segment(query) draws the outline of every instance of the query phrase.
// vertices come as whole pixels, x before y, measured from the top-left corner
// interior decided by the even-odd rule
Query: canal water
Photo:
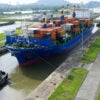
[[[3,26],[0,26],[0,33],[4,33],[5,31],[12,30],[16,30],[16,28],[25,27],[27,25],[32,25],[30,24],[34,25],[38,25],[40,23],[38,22],[33,22],[35,23],[31,22],[27,22],[23,21],[22,22],[20,21],[16,21],[15,24]]]
[[[15,30],[16,28],[23,27],[31,23],[32,22],[26,22],[28,23],[24,22],[16,21],[15,24],[3,26],[0,26],[0,31],[4,32],[10,30]]]
[[[6,71],[9,75],[9,80],[7,84],[2,87],[0,87],[0,100],[25,100],[25,97],[41,83],[44,79],[48,77],[49,74],[53,72],[53,70],[54,70],[63,62],[66,57],[66,55],[64,56],[59,56],[58,58],[50,60],[46,62],[47,61],[43,62],[45,61],[38,63],[34,64],[24,67],[19,67],[18,64],[17,59],[14,57],[10,55],[12,54],[8,53],[0,57],[0,70],[2,70]]]

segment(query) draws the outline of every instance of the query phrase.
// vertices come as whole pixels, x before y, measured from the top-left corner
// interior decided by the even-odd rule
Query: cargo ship
[[[70,50],[80,43],[81,43],[82,39],[86,39],[91,33],[93,26],[92,28],[92,23],[90,18],[75,18],[75,13],[74,16],[70,18],[63,15],[63,13],[62,11],[61,18],[59,18],[52,20],[52,23],[49,22],[44,19],[44,23],[37,26],[32,27],[30,26],[27,27],[25,32],[26,32],[27,35],[25,36],[19,36],[13,35],[11,34],[6,36],[6,43],[5,48],[9,50],[11,52],[12,56],[14,56],[16,57],[18,61],[20,66],[24,66],[28,64],[34,63],[35,62],[39,62],[50,58],[54,58],[54,57],[64,53],[67,52],[67,53],[71,51]]]

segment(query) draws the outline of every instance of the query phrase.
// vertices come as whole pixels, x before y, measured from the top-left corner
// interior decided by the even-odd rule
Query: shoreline
[[[66,76],[71,68],[72,68],[76,67],[80,65],[80,60],[82,56],[82,53],[81,48],[77,47],[74,49],[77,49],[77,52],[74,50],[71,51],[72,54],[58,67],[55,71],[51,73],[52,74],[48,76],[47,79],[46,79],[34,90],[26,97],[26,100],[47,100],[48,98],[55,90],[63,80],[65,77],[66,79]],[[91,42],[90,40],[90,45],[93,41],[94,40],[95,40],[95,36],[94,36],[90,38],[94,38],[93,39]]]

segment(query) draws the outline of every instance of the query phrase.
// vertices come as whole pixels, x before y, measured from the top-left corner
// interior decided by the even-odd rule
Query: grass
[[[90,63],[94,61],[95,61],[95,60],[97,56],[100,51],[100,38],[98,38],[98,40],[97,38],[93,44],[92,44],[88,50],[84,55],[84,56],[81,60],[81,62],[86,63]]]
[[[64,79],[63,81],[58,87],[55,91],[48,99],[49,100],[73,100],[73,99],[80,87],[82,83],[88,72],[86,69],[80,68],[75,68],[71,70],[69,75],[68,78]]]
[[[12,19],[12,20],[9,18],[13,16],[13,17],[16,16],[14,17],[18,16],[29,15],[27,14],[14,14],[12,15],[0,15],[0,22],[8,22],[13,21],[11,20],[15,21],[30,21],[31,22],[33,20],[27,19],[28,20],[20,19]]]
[[[97,98],[97,100],[100,100],[100,91]]]
[[[5,40],[6,37],[4,33],[0,33],[0,41],[3,40]]]
[[[0,47],[3,47],[5,44],[5,42],[1,42],[3,43],[0,43]]]
[[[9,17],[13,15],[0,15],[0,22],[9,22],[13,20],[9,19]]]
[[[5,40],[6,39],[6,35],[4,33],[0,33],[0,41]],[[5,44],[5,42],[0,42],[0,47],[4,46]]]
[[[9,22],[11,20],[7,19],[0,19],[0,22]]]
[[[18,35],[21,35],[23,32],[23,30],[21,29],[16,29],[15,33]]]
[[[0,22],[11,22],[12,20],[8,18],[4,17],[2,18],[0,18]]]
[[[0,41],[5,40],[6,39],[6,35],[4,33],[0,33]],[[21,29],[16,29],[16,34],[19,35],[23,33],[23,30]],[[5,42],[1,42],[0,44],[0,48],[1,47],[5,45]]]
[[[0,15],[0,19],[7,18],[7,16],[5,15]]]

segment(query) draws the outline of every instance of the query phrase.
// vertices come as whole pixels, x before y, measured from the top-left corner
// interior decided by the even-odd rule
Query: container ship
[[[75,12],[71,18],[64,16],[63,11],[61,13],[61,17],[59,18],[53,19],[52,17],[52,24],[51,22],[46,20],[46,13],[44,13],[44,17],[43,20],[44,20],[40,25],[36,26],[29,26],[27,27],[25,33],[26,31],[27,36],[22,36],[14,35],[10,34],[6,36],[6,41],[5,48],[11,52],[12,56],[14,56],[16,57],[18,61],[20,66],[24,66],[32,63],[42,61],[45,59],[54,58],[54,57],[64,53],[67,52],[67,53],[71,51],[70,50],[80,43],[81,43],[82,39],[86,39],[90,34],[91,36],[92,26],[92,22],[90,18],[75,18]]]

